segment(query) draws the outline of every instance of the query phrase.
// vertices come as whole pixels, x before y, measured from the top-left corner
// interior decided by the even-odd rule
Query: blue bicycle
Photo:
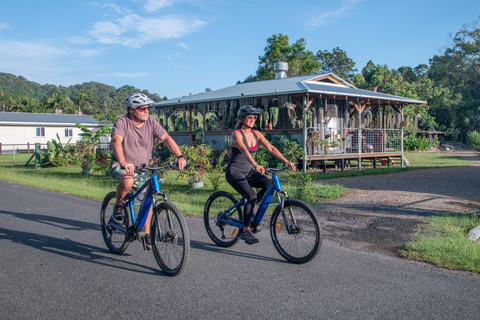
[[[116,199],[116,191],[107,194],[102,204],[100,218],[103,238],[109,250],[116,254],[123,253],[131,242],[138,240],[143,242],[144,249],[147,249],[146,237],[150,236],[152,249],[157,262],[163,272],[171,276],[175,276],[181,273],[186,266],[190,253],[190,238],[185,220],[179,209],[172,203],[167,201],[166,193],[160,191],[159,179],[156,172],[166,168],[176,168],[176,163],[170,163],[169,165],[157,167],[136,167],[134,172],[151,172],[150,178],[139,188],[132,191],[123,199],[124,225],[115,224],[112,219],[113,209]],[[149,236],[142,233],[146,220],[151,208],[153,209]],[[143,196],[139,205],[137,200]]]
[[[271,216],[270,225],[270,232],[274,246],[282,257],[291,262],[299,264],[309,262],[316,256],[320,249],[322,241],[322,236],[319,224],[310,206],[302,201],[289,198],[287,194],[281,187],[277,172],[288,168],[287,164],[280,168],[266,168],[266,173],[272,174],[271,183],[266,192],[251,223],[253,233],[259,232],[261,223],[270,204],[276,206]],[[219,191],[212,194],[206,202],[204,210],[204,223],[208,234],[214,243],[223,247],[230,247],[237,243],[243,226],[243,207],[246,199],[237,200],[231,193]],[[275,195],[278,202],[273,204],[270,203]]]

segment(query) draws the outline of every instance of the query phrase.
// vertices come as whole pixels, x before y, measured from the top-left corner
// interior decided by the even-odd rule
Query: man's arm
[[[122,167],[125,168],[127,173],[133,173],[135,168],[133,164],[126,161],[125,158],[123,150],[123,144],[122,146],[123,139],[124,138],[119,135],[113,134],[112,141],[112,146],[115,156],[119,162]]]

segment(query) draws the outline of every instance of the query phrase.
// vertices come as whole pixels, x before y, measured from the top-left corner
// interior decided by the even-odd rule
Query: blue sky
[[[17,0],[0,2],[0,71],[23,76],[32,81],[66,86],[95,81],[118,87],[130,85],[170,98],[202,92],[207,88],[215,90],[232,85],[254,74],[269,37],[279,33],[287,35],[291,44],[302,37],[307,41],[307,49],[315,53],[319,50],[331,50],[337,46],[346,52],[360,71],[370,59],[376,64],[386,64],[390,68],[427,64],[430,58],[441,53],[450,44],[449,36],[480,17],[480,0],[439,1],[427,0],[390,1],[386,0],[313,0],[295,1],[273,0],[194,0],[100,0],[96,1],[66,0]]]

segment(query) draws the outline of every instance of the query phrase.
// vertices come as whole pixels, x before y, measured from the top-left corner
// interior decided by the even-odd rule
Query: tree
[[[265,54],[259,57],[259,66],[256,72],[256,80],[260,81],[262,80],[275,79],[274,64],[277,62],[288,62],[289,68],[287,75],[289,77],[302,75],[315,74],[320,73],[321,64],[313,53],[305,48],[307,42],[302,38],[298,40],[290,46],[288,36],[280,34],[268,38],[267,41],[268,45],[264,48]],[[254,78],[251,76],[245,80],[251,81]]]
[[[333,73],[346,80],[350,79],[351,81],[353,78],[353,74],[358,71],[355,67],[355,62],[347,56],[346,52],[342,50],[338,47],[335,47],[331,53],[326,50],[317,52],[317,58],[322,64],[321,73]]]
[[[466,142],[468,133],[479,128],[480,111],[479,107],[480,103],[480,36],[479,19],[469,25],[465,25],[461,30],[451,37],[451,47],[446,49],[443,55],[433,57],[430,61],[429,77],[436,82],[436,85],[448,90],[450,94],[448,99],[438,106],[436,112],[437,120],[443,130],[447,131],[449,138],[461,141]]]
[[[78,113],[85,113],[90,114],[93,110],[93,106],[96,102],[95,98],[90,91],[84,90],[82,89],[76,94],[75,99],[76,104],[78,107]]]

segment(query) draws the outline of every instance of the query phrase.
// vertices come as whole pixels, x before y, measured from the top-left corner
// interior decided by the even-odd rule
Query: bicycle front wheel
[[[310,207],[305,203],[299,200],[291,199],[285,200],[283,211],[281,205],[277,206],[272,216],[270,226],[271,237],[275,247],[282,257],[291,262],[299,264],[305,263],[310,261],[316,256],[320,249],[322,241],[321,230],[318,222]]]
[[[117,229],[111,225],[109,223],[113,214],[113,210],[116,199],[116,192],[112,191],[106,195],[102,204],[100,216],[100,221],[102,233],[103,238],[108,248],[112,253],[119,254],[125,251],[129,245],[128,236],[126,232]],[[124,217],[127,230],[128,229],[130,216],[126,210],[124,210]]]
[[[162,202],[155,207],[151,223],[150,234],[152,242],[152,248],[157,262],[163,272],[171,276],[175,276],[181,273],[186,268],[190,253],[190,241],[187,226],[184,218],[181,212],[173,203],[167,202]]]
[[[223,215],[225,219],[240,222],[242,221],[242,210],[240,205],[234,207],[236,203],[238,203],[234,196],[227,192],[220,191],[212,194],[208,199],[205,205],[204,212],[204,222],[207,233],[214,243],[222,247],[229,247],[235,244],[239,239],[241,229],[227,224],[218,220],[218,217],[231,208],[230,214]]]

